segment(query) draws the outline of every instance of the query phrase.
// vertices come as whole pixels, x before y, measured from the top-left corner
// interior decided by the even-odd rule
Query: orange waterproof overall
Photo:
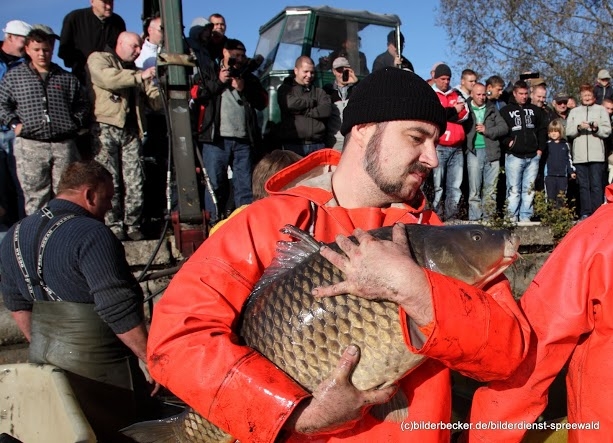
[[[613,293],[613,193],[613,184],[606,188],[608,204],[601,206],[591,217],[575,226],[555,250],[538,273],[520,302],[523,310],[534,331],[527,358],[509,379],[503,382],[494,382],[476,392],[471,413],[471,422],[496,421],[512,423],[533,422],[546,407],[548,390],[553,380],[567,362],[569,363],[566,381],[568,396],[568,422],[577,426],[597,422],[599,430],[569,430],[569,443],[611,441],[613,437],[613,420],[611,412],[613,405],[613,311],[609,306]],[[520,442],[525,430],[508,431],[470,431],[469,442]]]
[[[388,208],[345,209],[337,205],[330,188],[330,175],[341,156],[337,151],[321,150],[275,175],[266,185],[272,197],[255,202],[231,219],[203,244],[177,274],[155,309],[149,340],[148,358],[150,371],[154,378],[164,385],[206,417],[242,442],[273,442],[287,419],[299,402],[309,396],[307,392],[265,358],[250,348],[239,345],[234,331],[242,306],[264,270],[273,260],[276,241],[289,239],[278,230],[289,223],[307,231],[311,228],[316,239],[331,243],[337,234],[350,235],[356,227],[368,230],[400,222],[409,223],[441,224],[432,212],[423,210],[425,199],[421,195],[415,208],[401,203]],[[507,280],[503,276],[490,283],[485,292],[451,278],[425,270],[432,288],[435,321],[433,331],[421,349],[414,349],[406,332],[407,346],[414,352],[432,357],[400,381],[400,387],[410,401],[408,421],[449,423],[451,412],[450,368],[481,380],[504,379],[518,366],[527,349],[529,329],[514,300]],[[294,434],[289,437],[290,442],[444,442],[449,441],[450,430],[407,430],[408,424],[381,422],[367,414],[356,426],[342,432],[314,437]],[[406,315],[399,311],[399,320],[406,326]]]

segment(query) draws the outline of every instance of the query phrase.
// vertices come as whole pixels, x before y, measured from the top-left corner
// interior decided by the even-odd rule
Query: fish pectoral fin
[[[408,418],[408,400],[404,392],[399,390],[388,402],[373,406],[369,411],[372,416],[381,421],[395,422],[399,423]]]
[[[177,441],[177,436],[175,430],[176,426],[176,420],[154,420],[152,421],[146,421],[137,423],[120,430],[121,433],[131,438],[138,443],[172,443]]]

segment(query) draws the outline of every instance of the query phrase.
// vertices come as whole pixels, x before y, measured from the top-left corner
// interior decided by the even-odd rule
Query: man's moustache
[[[431,172],[431,168],[430,168],[426,166],[422,163],[421,162],[417,162],[410,165],[409,166],[407,170],[407,173],[411,174],[417,172],[417,173],[428,174]]]

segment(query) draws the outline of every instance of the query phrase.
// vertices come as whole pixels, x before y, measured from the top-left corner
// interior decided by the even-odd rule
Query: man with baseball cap
[[[568,103],[570,96],[565,92],[559,92],[554,95],[552,103],[554,111],[553,119],[559,119],[565,127],[569,111],[568,107]]]
[[[323,89],[328,94],[333,105],[331,114],[327,122],[327,137],[326,144],[341,152],[344,142],[344,137],[340,131],[344,110],[352,93],[354,86],[358,83],[358,79],[347,58],[343,57],[339,57],[333,60],[333,67],[332,71],[335,78],[334,82],[324,85]]]
[[[25,216],[23,199],[23,194],[17,178],[13,148],[15,135],[13,129],[3,124],[0,129],[0,238],[10,225]],[[8,71],[22,63],[25,55],[25,38],[31,29],[31,25],[19,20],[13,20],[8,22],[3,29],[4,39],[0,44],[0,81]]]
[[[275,174],[265,185],[271,196],[254,203],[226,222],[223,227],[207,240],[177,274],[156,307],[148,343],[149,370],[154,378],[229,434],[242,441],[292,441],[352,442],[449,441],[450,431],[441,427],[406,430],[398,422],[378,420],[366,412],[371,405],[385,403],[396,393],[408,406],[407,422],[449,423],[451,416],[450,368],[481,380],[506,378],[522,360],[529,338],[529,329],[516,305],[505,277],[497,277],[482,290],[418,266],[408,252],[404,223],[441,224],[434,212],[425,209],[426,201],[420,187],[437,162],[435,144],[446,128],[446,113],[433,90],[417,74],[396,68],[385,68],[368,75],[357,84],[345,110],[341,132],[347,139],[342,153],[324,148]],[[355,296],[369,298],[369,294],[398,303],[398,321],[404,331],[407,349],[430,358],[393,386],[365,391],[356,390],[349,378],[360,357],[360,350],[351,344],[343,351],[338,364],[312,395],[264,357],[237,340],[236,329],[241,309],[252,289],[274,257],[277,242],[291,239],[278,231],[288,223],[310,233],[319,242],[337,241],[347,257],[324,248],[320,252],[343,271],[346,279],[341,285],[315,289],[317,297],[345,293],[347,284]],[[376,240],[365,230],[394,225],[392,240]],[[354,233],[359,244],[352,244],[346,236]]]
[[[595,86],[594,87],[594,95],[596,104],[602,105],[602,101],[606,98],[613,99],[613,85],[611,85],[611,76],[608,70],[602,68],[598,73]]]

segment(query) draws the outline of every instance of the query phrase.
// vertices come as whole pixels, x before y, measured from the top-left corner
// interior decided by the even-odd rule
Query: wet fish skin
[[[342,272],[319,254],[319,243],[312,245],[311,255],[290,268],[286,275],[273,276],[269,284],[258,286],[243,310],[243,321],[240,333],[247,345],[259,351],[311,392],[328,376],[336,366],[345,348],[353,343],[361,348],[360,360],[352,375],[352,383],[360,390],[389,386],[423,361],[424,357],[410,353],[407,348],[399,319],[399,305],[385,301],[372,301],[348,294],[335,297],[316,298],[311,295],[312,288],[338,283],[345,278]],[[413,257],[421,266],[481,287],[504,270],[515,258],[519,241],[508,232],[492,230],[479,225],[435,226],[408,224],[405,228]],[[375,238],[391,240],[392,226],[369,231]],[[287,232],[307,243],[312,239],[288,226]],[[335,242],[327,246],[341,252]],[[287,245],[295,249],[294,242]]]
[[[303,232],[287,226],[285,232],[302,239],[298,242],[279,242],[288,246],[289,253],[303,257],[294,264],[285,256],[286,273],[281,274],[270,266],[244,306],[240,332],[245,344],[259,351],[308,390],[312,392],[329,374],[336,365],[344,349],[350,344],[357,344],[361,350],[360,360],[352,376],[352,382],[360,390],[386,386],[397,381],[425,359],[408,351],[399,322],[399,307],[394,303],[383,301],[372,301],[350,295],[316,299],[311,294],[312,287],[333,284],[345,279],[343,273],[319,254],[319,243]],[[482,287],[506,269],[516,258],[519,238],[506,231],[492,230],[479,225],[437,226],[405,225],[412,256],[420,266],[457,278],[478,287]],[[233,438],[189,408],[178,418],[157,423],[172,429],[173,440],[146,439],[148,435],[163,435],[160,427],[154,433],[145,422],[133,426],[139,433],[126,433],[139,442],[220,443],[233,442]],[[406,414],[407,400],[399,390],[400,395],[389,404],[377,406],[370,411],[380,418],[396,408],[401,417]],[[377,238],[391,240],[391,226],[368,232]],[[327,245],[340,252],[336,243]]]
[[[203,417],[191,408],[187,407],[183,412],[172,417],[162,420],[156,420],[140,422],[123,429],[121,432],[140,443],[232,443],[237,441],[237,440]]]

